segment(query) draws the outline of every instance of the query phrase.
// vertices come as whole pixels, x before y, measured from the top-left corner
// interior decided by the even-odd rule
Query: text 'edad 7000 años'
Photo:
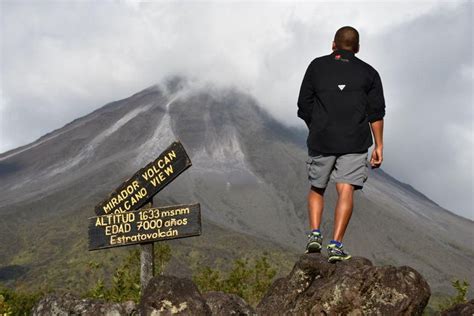
[[[155,241],[201,235],[200,205],[198,204],[168,206],[157,208],[141,209],[136,211],[121,213],[115,213],[89,218],[89,250],[93,250]]]

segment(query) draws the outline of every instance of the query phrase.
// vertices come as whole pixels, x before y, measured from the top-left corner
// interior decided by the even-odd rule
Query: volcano
[[[202,236],[169,241],[176,250],[176,263],[168,267],[169,273],[191,274],[191,267],[228,259],[244,253],[266,253],[281,265],[283,273],[289,271],[297,255],[304,251],[308,229],[306,197],[309,188],[305,164],[307,131],[288,127],[275,119],[251,96],[233,87],[220,87],[192,82],[180,77],[173,77],[122,100],[111,102],[83,117],[79,118],[25,146],[0,154],[0,281],[14,285],[53,284],[71,287],[88,273],[79,267],[92,258],[113,262],[124,248],[89,253],[87,249],[87,218],[94,216],[94,207],[119,185],[147,163],[153,160],[172,142],[178,140],[184,145],[193,165],[155,197],[155,205],[165,205],[200,202],[203,222]],[[352,254],[366,257],[377,264],[408,265],[419,271],[429,282],[433,292],[450,293],[450,280],[459,278],[474,282],[473,222],[444,209],[409,185],[380,169],[369,169],[369,177],[363,189],[355,192],[353,216],[345,236],[346,247]],[[326,237],[331,235],[333,212],[337,198],[334,184],[330,183],[325,196],[325,208],[322,230]]]

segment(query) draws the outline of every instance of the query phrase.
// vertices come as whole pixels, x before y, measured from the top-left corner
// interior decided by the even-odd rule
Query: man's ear
[[[333,51],[337,49],[335,42],[333,40],[332,45],[332,49]]]

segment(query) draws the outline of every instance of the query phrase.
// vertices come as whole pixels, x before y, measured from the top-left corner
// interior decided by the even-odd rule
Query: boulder
[[[454,306],[441,313],[442,316],[470,316],[474,315],[474,299],[465,303],[461,303],[457,304]]]
[[[186,315],[212,315],[211,310],[202,296],[197,287],[190,279],[167,275],[161,275],[151,279],[144,292],[140,301],[140,311],[142,315],[169,315],[173,314]]]
[[[68,293],[63,295],[54,294],[48,295],[42,298],[32,309],[32,315],[37,316],[59,316],[78,315],[87,316],[104,315],[113,316],[138,315],[138,311],[134,302],[130,301],[123,303],[112,303],[101,300],[89,299],[82,299]]]
[[[256,315],[255,310],[249,305],[239,296],[234,294],[230,294],[219,291],[211,291],[203,294],[203,296],[211,310],[212,314],[217,316],[236,315]]]
[[[360,257],[354,257],[349,260],[332,264],[328,263],[326,257],[319,253],[302,254],[288,276],[275,280],[265,295],[257,306],[257,314],[262,315],[341,315],[421,315],[431,295],[430,287],[423,277],[415,270],[406,266],[399,267],[389,266],[376,267],[367,259]]]

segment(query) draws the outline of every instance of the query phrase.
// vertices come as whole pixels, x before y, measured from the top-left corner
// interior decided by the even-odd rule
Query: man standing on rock
[[[313,59],[305,72],[299,95],[297,116],[304,120],[310,131],[307,139],[308,157],[306,161],[309,181],[311,185],[308,196],[308,212],[311,231],[308,236],[306,252],[321,252],[323,237],[320,227],[324,204],[323,196],[329,180],[335,181],[338,199],[335,211],[333,238],[327,246],[329,262],[351,259],[350,254],[344,250],[342,240],[352,214],[354,190],[362,189],[368,177],[368,148],[373,145],[371,129],[375,139],[375,144],[370,161],[372,169],[380,167],[383,157],[383,118],[385,114],[385,105],[381,80],[377,71],[371,66],[355,56],[360,47],[358,30],[346,25],[336,32],[332,46],[333,53]]]

